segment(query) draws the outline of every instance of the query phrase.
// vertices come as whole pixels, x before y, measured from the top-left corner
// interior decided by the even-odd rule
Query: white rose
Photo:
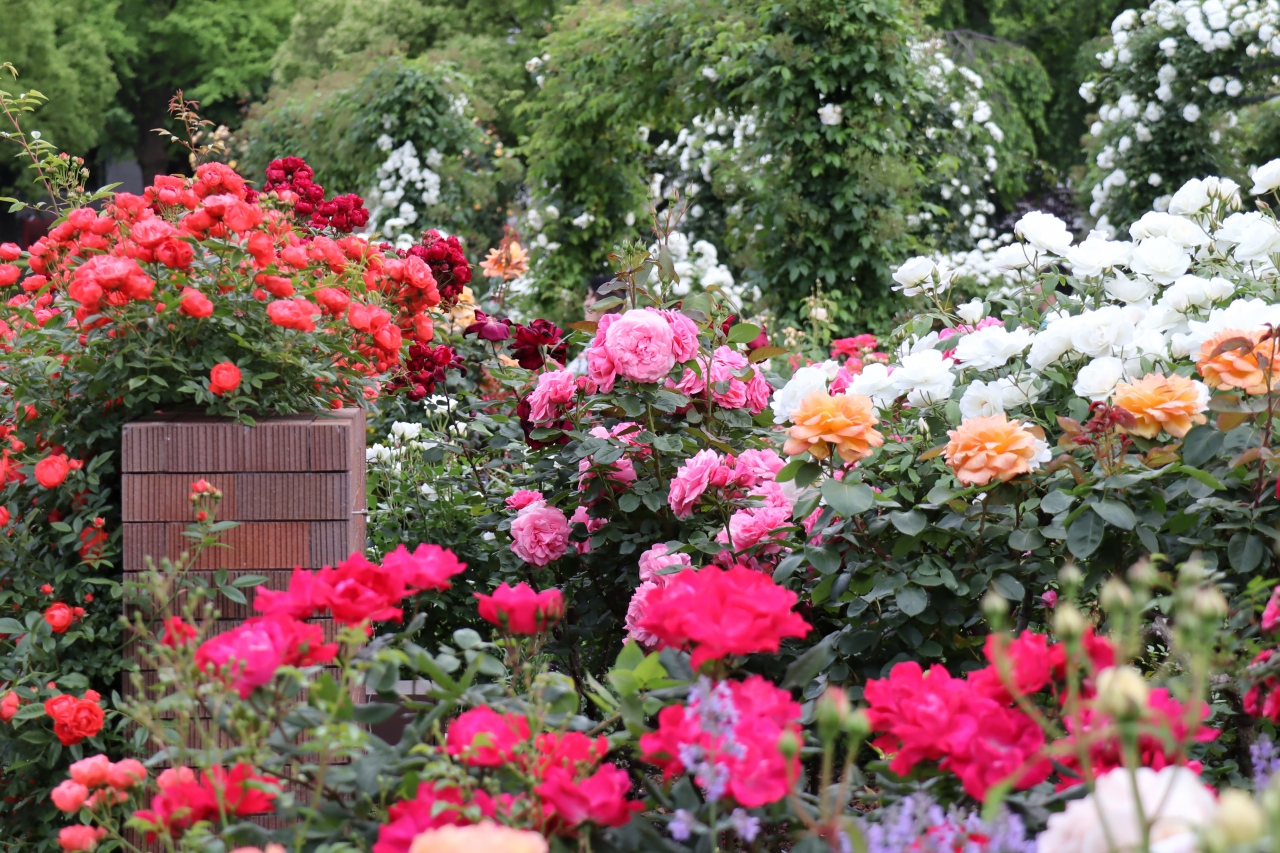
[[[1250,193],[1258,195],[1280,188],[1280,158],[1269,162],[1257,168],[1252,175],[1254,183]]]
[[[1021,243],[1013,243],[1001,247],[991,257],[990,262],[993,268],[999,271],[1012,271],[1025,268],[1030,265],[1035,250]]]
[[[936,263],[931,259],[923,256],[915,256],[904,262],[893,275],[893,279],[904,287],[911,287],[919,284],[927,279],[937,271]]]
[[[955,383],[954,362],[945,358],[939,350],[925,350],[906,357],[892,375],[896,389],[907,394],[907,404],[918,407],[948,399]]]
[[[1006,331],[1003,326],[989,326],[965,335],[956,346],[954,358],[963,366],[980,370],[994,369],[1002,366],[1029,346],[1031,339],[1031,331],[1023,327],[1012,332]]]
[[[825,370],[820,366],[805,366],[796,370],[784,387],[775,391],[771,403],[771,407],[776,425],[789,422],[791,413],[796,409],[804,398],[814,391],[826,391],[828,378]]]
[[[1003,377],[994,382],[1000,387],[1002,394],[1002,406],[1007,410],[1036,403],[1039,399],[1040,390],[1037,385],[1035,376],[1025,375],[1020,378],[1016,378],[1011,376]]]
[[[1064,255],[1074,239],[1065,223],[1055,216],[1041,211],[1032,211],[1021,218],[1015,225],[1015,233],[1040,251],[1057,255]]]
[[[1125,366],[1121,359],[1110,356],[1096,358],[1079,370],[1073,388],[1077,395],[1095,402],[1104,400],[1112,393],[1117,383],[1125,376]]]
[[[1167,285],[1186,272],[1192,260],[1184,247],[1168,237],[1158,236],[1144,240],[1134,249],[1130,267],[1132,271],[1147,276],[1157,282]]]
[[[1197,224],[1186,218],[1162,211],[1151,211],[1130,225],[1129,231],[1132,238],[1140,241],[1155,237],[1164,236],[1185,247],[1201,246],[1208,245],[1210,238]]]
[[[1045,329],[1035,335],[1026,360],[1027,364],[1038,371],[1055,362],[1072,349],[1072,330],[1077,317],[1064,317],[1050,322]]]
[[[1201,210],[1209,204],[1210,198],[1206,181],[1194,178],[1189,180],[1177,191],[1173,195],[1170,201],[1168,213],[1178,215],[1187,215],[1195,213]]]
[[[894,378],[890,375],[888,367],[881,363],[873,362],[865,365],[862,371],[852,379],[848,387],[849,393],[858,394],[869,397],[878,408],[889,408],[899,395]]]
[[[1003,389],[999,386],[998,381],[984,382],[979,380],[971,383],[966,389],[959,402],[959,408],[962,419],[967,419],[975,417],[990,417],[1005,412]]]
[[[1154,363],[1168,360],[1168,344],[1163,335],[1157,329],[1139,329],[1131,345],[1124,350],[1124,363],[1126,375],[1134,376],[1143,374],[1142,361],[1145,358]]]
[[[1269,325],[1280,326],[1280,305],[1268,303],[1259,298],[1239,299],[1224,308],[1213,308],[1205,321],[1189,321],[1186,334],[1174,334],[1171,339],[1171,352],[1175,357],[1182,358],[1192,353],[1198,353],[1203,343],[1218,333],[1227,329],[1254,330]]]
[[[1191,308],[1203,308],[1228,297],[1234,292],[1234,286],[1224,278],[1205,279],[1192,275],[1187,275],[1179,278],[1163,293],[1159,301],[1162,306],[1166,306],[1176,312],[1186,314]]]
[[[1237,262],[1244,263],[1255,262],[1267,260],[1270,254],[1280,250],[1280,232],[1272,220],[1263,217],[1248,225],[1240,235],[1240,239],[1233,252],[1233,256]]]
[[[967,303],[960,305],[956,308],[956,312],[960,319],[967,324],[974,325],[977,323],[985,316],[986,310],[984,303],[980,299],[975,299]]]
[[[1076,351],[1094,358],[1110,355],[1116,350],[1128,345],[1133,339],[1136,326],[1120,306],[1105,306],[1097,310],[1083,313],[1074,318],[1071,333],[1071,346]]]
[[[1104,232],[1093,230],[1083,242],[1068,249],[1065,257],[1071,265],[1073,273],[1078,277],[1092,278],[1100,276],[1107,270],[1117,266],[1127,265],[1132,252],[1132,243],[1109,240]]]
[[[1254,223],[1262,220],[1263,216],[1260,211],[1251,211],[1231,214],[1224,219],[1220,228],[1214,233],[1213,238],[1215,246],[1219,251],[1224,251],[1231,246],[1238,244],[1242,241],[1247,228]]]
[[[1050,816],[1046,830],[1037,837],[1037,853],[1108,853],[1112,851],[1134,851],[1143,848],[1144,819],[1150,827],[1148,841],[1152,853],[1193,853],[1201,849],[1199,833],[1213,822],[1218,805],[1214,794],[1186,766],[1169,766],[1158,772],[1145,767],[1135,769],[1116,768],[1098,778],[1094,793],[1068,803],[1064,811]]]
[[[935,345],[940,341],[940,334],[936,331],[932,331],[922,337],[912,336],[902,341],[899,345],[896,353],[899,361],[912,354],[935,349]]]
[[[1135,276],[1132,280],[1117,269],[1113,278],[1107,280],[1104,284],[1104,289],[1108,296],[1113,299],[1131,304],[1142,302],[1148,299],[1154,294],[1156,287],[1152,281],[1142,276]]]

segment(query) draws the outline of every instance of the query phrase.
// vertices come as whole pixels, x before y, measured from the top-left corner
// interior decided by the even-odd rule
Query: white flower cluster
[[[675,271],[681,280],[672,289],[673,295],[682,296],[690,292],[691,285],[695,283],[702,288],[716,286],[740,304],[744,294],[736,287],[734,278],[728,267],[719,262],[717,247],[705,240],[692,241],[684,232],[676,231],[668,235],[667,246]],[[651,256],[657,260],[660,247],[655,243],[650,250]],[[754,288],[750,298],[759,299],[758,288]]]
[[[1280,56],[1280,1],[1267,0],[1156,0],[1141,14],[1131,8],[1117,17],[1112,25],[1112,47],[1097,54],[1103,77],[1080,86],[1080,96],[1088,103],[1097,103],[1100,88],[1107,93],[1089,133],[1099,141],[1093,148],[1090,213],[1095,217],[1111,214],[1117,193],[1146,184],[1155,188],[1164,185],[1159,150],[1142,151],[1165,132],[1176,133],[1180,124],[1200,122],[1208,110],[1226,109],[1226,127],[1236,126],[1234,108],[1246,91],[1246,83],[1236,75],[1262,53]],[[1211,142],[1219,141],[1219,129],[1203,131]],[[1162,210],[1168,196],[1157,198],[1156,208]],[[1219,73],[1206,71],[1206,62]]]
[[[944,159],[961,165],[943,179],[927,200],[947,210],[946,217],[926,211],[907,217],[909,226],[939,237],[946,236],[944,242],[956,248],[973,246],[975,241],[992,240],[997,236],[989,220],[997,208],[990,199],[993,178],[1000,166],[995,147],[1004,142],[1004,131],[994,122],[991,104],[982,97],[983,80],[975,71],[955,62],[943,52],[945,45],[939,39],[913,44],[912,55],[924,86],[933,91],[934,111],[917,119],[924,125],[916,139],[918,154],[925,162],[934,163]]]
[[[1129,240],[1116,240],[1097,230],[1077,243],[1064,223],[1048,213],[1032,212],[1016,223],[1017,240],[999,250],[1002,266],[1016,277],[1016,285],[995,289],[985,300],[945,310],[954,320],[948,329],[904,336],[890,365],[871,363],[849,382],[849,391],[869,396],[882,409],[899,403],[918,408],[954,403],[959,417],[987,416],[1035,405],[1048,386],[1060,385],[1087,401],[1106,401],[1120,382],[1138,379],[1153,371],[1168,373],[1198,357],[1206,341],[1226,330],[1254,331],[1269,325],[1280,327],[1280,306],[1273,297],[1280,278],[1280,226],[1274,216],[1260,212],[1240,212],[1239,188],[1225,178],[1190,180],[1173,195],[1168,210],[1149,212],[1129,227]],[[954,272],[941,267],[935,259],[916,257],[904,262],[894,276],[904,293],[930,295],[938,305]],[[1256,194],[1280,190],[1280,159],[1254,170]],[[1069,271],[1075,286],[1046,293],[1039,271]],[[783,405],[808,387],[809,376],[799,373],[774,398]],[[1197,383],[1201,409],[1207,404],[1209,389]],[[1004,318],[982,317],[1001,306]]]
[[[390,135],[382,135],[377,142],[379,148],[390,153],[376,172],[377,186],[366,195],[371,214],[366,232],[380,231],[400,248],[406,248],[416,242],[416,233],[409,227],[419,220],[419,209],[436,205],[440,202],[441,180],[439,173],[434,170],[441,166],[444,157],[435,148],[429,149],[423,165],[411,140],[396,148]]]

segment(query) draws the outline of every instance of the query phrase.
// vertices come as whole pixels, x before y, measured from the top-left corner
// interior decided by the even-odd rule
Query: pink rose
[[[571,524],[582,523],[590,534],[602,529],[608,522],[606,518],[591,518],[586,507],[579,505],[569,520]]]
[[[518,511],[523,509],[535,502],[545,501],[542,493],[534,490],[523,489],[517,491],[505,500],[506,506],[510,509]]]
[[[730,519],[727,533],[723,528],[717,536],[717,541],[731,545],[735,552],[745,551],[767,540],[786,536],[779,530],[790,524],[791,511],[789,507],[785,508],[767,506],[756,509],[745,509],[734,512]],[[769,546],[765,552],[776,553],[778,546]]]
[[[558,509],[539,503],[534,503],[521,510],[511,524],[512,550],[520,558],[537,567],[544,567],[562,557],[569,543],[570,527],[565,515]]]
[[[640,382],[657,383],[670,372],[676,361],[673,349],[674,337],[671,326],[660,312],[650,309],[629,311],[609,326],[604,337],[605,348],[618,373],[627,378]]]
[[[607,393],[611,391],[616,379],[616,369],[605,347],[591,347],[586,351],[587,367],[587,378],[596,388],[598,392]]]
[[[666,318],[671,328],[673,336],[672,350],[676,361],[682,363],[693,359],[699,351],[699,332],[697,326],[689,317],[678,311],[666,311],[662,313]]]
[[[576,377],[569,369],[545,372],[538,377],[538,384],[528,398],[530,405],[530,419],[535,422],[545,422],[555,419],[559,413],[558,407],[571,402],[576,392]]]
[[[777,473],[785,464],[784,460],[774,451],[770,449],[758,450],[745,450],[737,457],[736,464],[739,474],[739,480],[745,487],[751,487],[763,482],[773,481]]]
[[[673,566],[692,567],[692,561],[687,553],[669,553],[666,545],[662,543],[657,543],[641,555],[639,559],[639,575],[642,582],[652,581],[662,577],[659,573],[663,570]]]
[[[624,486],[628,486],[636,481],[637,477],[633,462],[625,456],[611,464],[610,470],[606,475],[609,480]],[[585,458],[580,460],[579,465],[580,478],[578,487],[580,491],[585,490],[588,483],[593,477],[591,470],[593,463],[593,458]]]
[[[793,508],[792,499],[788,494],[785,486],[771,479],[759,483],[755,488],[753,496],[761,499],[766,506],[785,508],[789,510]]]
[[[646,648],[655,648],[658,644],[658,638],[650,632],[640,627],[649,598],[665,585],[665,581],[658,579],[643,582],[635,591],[629,605],[625,620],[628,636]]]
[[[747,358],[730,347],[722,346],[715,350],[710,360],[710,370],[705,358],[699,359],[700,371],[686,370],[679,383],[674,387],[686,396],[701,397],[706,391],[708,373],[713,387],[712,397],[718,405],[727,408],[748,409],[757,414],[767,406],[773,390],[758,367],[750,365]]]
[[[722,467],[720,455],[715,451],[707,448],[684,462],[671,482],[669,492],[669,503],[676,516],[682,518],[688,517],[701,496],[711,483],[712,478]]]

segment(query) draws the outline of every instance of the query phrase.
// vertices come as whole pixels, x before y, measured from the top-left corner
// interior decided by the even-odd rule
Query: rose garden
[[[919,3],[845,0],[457,3],[308,0],[68,7],[28,0],[28,17],[0,42],[0,187],[9,210],[0,228],[0,820],[0,849],[73,853],[729,853],[1261,853],[1280,849],[1280,449],[1280,268],[1280,1],[1260,0]]]

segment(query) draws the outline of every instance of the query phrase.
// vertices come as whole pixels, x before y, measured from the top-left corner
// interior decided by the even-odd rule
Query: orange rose
[[[878,422],[872,402],[868,396],[853,394],[833,396],[824,391],[814,391],[805,397],[791,416],[793,424],[783,452],[793,456],[808,451],[816,460],[829,458],[832,445],[845,463],[853,463],[870,455],[872,449],[883,444],[883,435],[873,428]]]
[[[1218,390],[1242,389],[1249,394],[1262,394],[1268,391],[1268,375],[1272,390],[1280,385],[1280,372],[1274,364],[1276,347],[1276,339],[1259,342],[1264,333],[1260,331],[1246,332],[1236,329],[1227,329],[1215,335],[1203,344],[1197,362],[1197,368],[1207,384]],[[1244,339],[1253,342],[1253,348],[1228,349],[1216,355],[1212,355],[1220,345],[1232,339]]]
[[[950,439],[945,448],[945,460],[962,484],[983,486],[995,479],[1006,482],[1021,474],[1028,473],[1037,469],[1052,457],[1046,443],[1016,421],[1009,422],[1003,413],[995,416],[970,418],[962,422],[959,428],[948,432]]]
[[[1194,424],[1204,424],[1208,420],[1202,413],[1207,409],[1209,390],[1203,384],[1176,374],[1167,377],[1156,374],[1149,374],[1132,383],[1120,382],[1113,391],[1113,404],[1133,415],[1137,423],[1125,431],[1149,439],[1154,439],[1162,429],[1175,438],[1183,438]]]

